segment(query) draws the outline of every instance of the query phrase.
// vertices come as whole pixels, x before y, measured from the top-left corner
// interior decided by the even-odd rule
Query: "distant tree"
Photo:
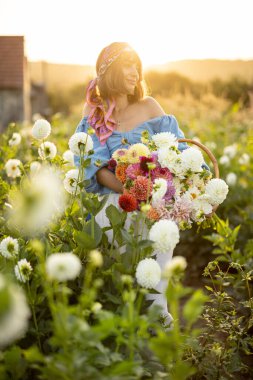
[[[249,83],[242,79],[237,77],[233,77],[227,81],[223,81],[217,78],[210,82],[211,87],[211,91],[218,97],[223,97],[229,100],[233,103],[240,103],[244,106],[249,107],[250,103],[249,91],[253,89],[253,83]]]

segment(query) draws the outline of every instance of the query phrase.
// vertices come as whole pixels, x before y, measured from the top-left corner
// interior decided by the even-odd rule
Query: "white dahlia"
[[[14,269],[14,270],[16,277],[19,281],[24,283],[28,281],[30,277],[31,273],[33,269],[30,263],[26,259],[22,259],[20,260],[19,260]]]
[[[34,124],[32,129],[32,133],[33,137],[39,140],[44,139],[45,139],[50,135],[51,131],[51,126],[49,122],[47,120],[43,119],[37,119]]]
[[[54,280],[63,281],[72,280],[76,278],[79,274],[82,267],[80,259],[75,254],[71,253],[55,253],[49,256],[46,261],[46,271],[49,278]]]
[[[6,258],[12,258],[18,255],[19,249],[19,247],[18,240],[8,236],[1,241],[0,246],[0,253]]]
[[[194,173],[192,174],[188,177],[188,179],[190,182],[192,187],[196,187],[201,190],[204,190],[205,186],[205,183],[203,177],[202,179],[198,173]]]
[[[195,199],[200,195],[200,191],[195,185],[194,187],[190,187],[183,195],[182,197],[185,199],[187,199],[191,201],[194,199]]]
[[[41,144],[38,150],[39,155],[41,159],[45,159],[48,158],[52,159],[56,156],[57,152],[57,149],[54,143],[46,141]]]
[[[65,190],[71,194],[79,194],[80,192],[80,187],[78,186],[78,182],[79,170],[77,169],[71,169],[73,170],[69,170],[66,174],[63,182]]]
[[[224,180],[216,178],[210,180],[207,184],[205,189],[205,193],[209,196],[209,202],[213,205],[218,205],[222,203],[226,198],[229,189],[228,186]]]
[[[21,161],[17,159],[9,159],[5,165],[6,172],[8,177],[15,178],[21,176],[21,172],[19,166],[20,168],[21,162]]]
[[[162,275],[166,278],[171,278],[173,275],[179,273],[177,272],[182,272],[186,269],[187,265],[186,259],[182,256],[174,256],[171,261],[168,261],[165,265]]]
[[[20,144],[21,140],[21,135],[18,133],[13,133],[12,137],[11,138],[8,143],[9,143],[10,146],[16,146]]]
[[[136,271],[136,278],[139,285],[145,288],[150,289],[155,288],[161,279],[161,269],[158,263],[154,259],[150,258],[146,258],[146,259],[140,261],[137,266]]]
[[[166,167],[170,169],[172,166],[177,160],[180,161],[179,155],[173,150],[166,148],[160,148],[158,151],[158,161],[163,168]]]
[[[12,343],[17,339],[21,338],[27,330],[29,321],[30,313],[25,296],[23,290],[19,287],[13,284],[8,284],[4,277],[0,273],[0,303],[5,302],[5,307],[1,309],[0,314],[0,349]]]
[[[63,154],[63,158],[66,162],[66,164],[73,166],[74,166],[74,156],[73,152],[70,151],[72,150],[66,150]]]
[[[162,253],[166,253],[170,251],[173,251],[176,245],[178,244],[179,240],[179,230],[177,225],[174,221],[166,219],[162,220],[160,220],[155,223],[154,224],[151,228],[149,232],[149,239],[153,241],[153,246],[156,252],[157,251],[158,251]]]
[[[193,172],[200,172],[203,170],[202,167],[201,167],[204,162],[204,159],[201,151],[195,148],[191,148],[193,147],[186,149],[182,152],[180,156],[183,164],[184,166],[187,170],[191,170]]]
[[[169,132],[163,132],[155,134],[152,136],[152,140],[155,142],[156,146],[158,149],[163,148],[168,148],[172,146],[177,147],[178,147],[178,143],[177,138],[173,133]]]
[[[231,172],[227,174],[226,179],[226,183],[230,186],[234,186],[236,184],[237,180],[237,175],[235,173]]]
[[[203,194],[197,198],[192,200],[192,209],[193,209],[192,213],[192,217],[194,221],[202,221],[204,218],[204,216],[210,214],[212,211],[212,206],[210,203],[209,197],[205,194]]]
[[[152,197],[152,204],[153,206],[158,203],[162,200],[167,191],[167,181],[163,178],[156,178],[153,184]]]
[[[68,144],[70,149],[73,154],[78,156],[81,154],[81,150],[84,154],[87,153],[93,149],[93,141],[92,139],[87,133],[83,132],[78,132],[71,136],[71,137]]]

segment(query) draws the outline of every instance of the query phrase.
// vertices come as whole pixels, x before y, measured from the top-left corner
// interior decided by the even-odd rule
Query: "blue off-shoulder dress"
[[[87,192],[97,193],[102,195],[114,192],[112,190],[98,183],[96,179],[96,172],[100,169],[108,164],[108,161],[116,150],[122,148],[126,148],[130,145],[141,142],[141,135],[143,131],[148,131],[150,136],[151,136],[157,133],[166,132],[171,132],[178,138],[184,138],[184,134],[180,129],[175,116],[166,114],[148,120],[138,125],[130,131],[124,132],[114,131],[107,141],[105,145],[101,145],[96,135],[95,134],[91,135],[93,142],[94,154],[90,155],[91,163],[85,170],[85,179],[89,179],[90,183],[86,189]],[[77,127],[75,132],[87,132],[89,125],[87,121],[88,117],[87,116],[82,119]],[[80,157],[74,155],[74,162],[76,166],[80,166]],[[183,150],[188,147],[186,143],[179,143],[179,149]]]

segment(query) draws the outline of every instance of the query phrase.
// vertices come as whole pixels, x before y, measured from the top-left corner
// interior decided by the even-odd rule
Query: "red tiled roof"
[[[0,89],[7,88],[22,88],[24,80],[24,36],[0,36]]]

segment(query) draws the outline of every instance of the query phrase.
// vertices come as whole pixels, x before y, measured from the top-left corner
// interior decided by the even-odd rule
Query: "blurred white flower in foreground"
[[[9,236],[3,239],[0,244],[0,252],[2,255],[3,256],[8,259],[12,258],[18,255],[19,249],[19,247],[18,240],[13,238]]]
[[[55,253],[49,256],[46,261],[46,271],[49,278],[55,280],[62,281],[73,280],[78,276],[80,272],[82,267],[80,259],[75,254],[71,253]]]
[[[20,190],[10,193],[9,203],[12,205],[12,209],[8,213],[8,221],[11,228],[18,229],[20,233],[31,236],[36,235],[44,231],[48,225],[64,211],[65,205],[65,194],[61,178],[61,174],[51,167],[46,167],[23,181]]]
[[[238,160],[241,165],[246,165],[248,164],[250,160],[250,156],[246,153],[243,153],[241,157],[238,159],[240,160]]]
[[[213,205],[218,205],[222,203],[225,200],[228,193],[228,186],[224,180],[217,178],[212,178],[207,184],[205,189],[205,193],[209,196],[209,202]]]
[[[220,157],[219,162],[220,164],[226,166],[230,164],[230,158],[226,155],[224,155]]]
[[[226,146],[224,149],[223,153],[231,158],[234,158],[237,152],[237,144],[232,144],[234,145]]]
[[[65,176],[64,181],[63,180],[65,190],[71,194],[79,194],[80,192],[80,188],[78,185],[78,180],[79,170],[77,169],[72,169],[68,171]]]
[[[49,122],[47,120],[43,119],[39,119],[35,121],[35,122],[32,129],[32,134],[34,138],[39,140],[47,138],[50,135],[51,131],[51,126]]]
[[[145,288],[150,289],[154,288],[158,284],[161,279],[161,269],[158,263],[154,259],[150,258],[146,258],[146,259],[140,261],[137,266],[136,271],[136,278],[139,285]]]
[[[235,173],[231,172],[229,173],[228,173],[226,177],[226,181],[229,186],[234,186],[236,184],[237,180],[237,175]]]
[[[41,168],[41,163],[37,161],[33,161],[32,163],[31,161],[30,168],[30,172],[33,174],[39,173],[38,172]]]
[[[91,150],[93,149],[93,141],[91,137],[87,134],[83,132],[78,132],[71,136],[71,137],[68,144],[69,144],[69,147],[72,153],[78,156],[80,155],[81,151],[81,149],[83,153],[87,153]]]
[[[44,159],[48,158],[52,159],[56,156],[57,152],[57,149],[54,143],[46,141],[41,144],[38,150],[38,151],[40,158]]]
[[[19,260],[14,269],[14,270],[16,277],[19,281],[24,283],[28,281],[30,277],[31,273],[33,269],[30,263],[26,259],[22,259],[20,260]]]
[[[91,264],[96,267],[101,267],[103,264],[103,257],[100,251],[96,250],[91,250],[89,256]]]
[[[163,277],[168,278],[172,277],[175,274],[182,272],[186,269],[187,265],[186,259],[182,256],[174,256],[171,261],[169,261],[165,264],[164,269],[162,275]]]
[[[26,331],[28,327],[28,322],[30,315],[30,313],[23,290],[16,285],[7,283],[4,277],[0,273],[0,306],[1,304],[0,313],[0,348],[4,347],[13,342],[13,341],[22,337]]]
[[[12,137],[11,138],[8,143],[9,143],[10,146],[16,146],[20,144],[21,140],[21,135],[18,133],[13,133]]]
[[[91,311],[96,314],[97,313],[102,309],[102,304],[98,302],[95,302],[91,307]]]
[[[149,232],[149,239],[153,241],[153,246],[155,250],[163,253],[167,253],[170,251],[174,250],[175,246],[178,244],[179,240],[179,230],[177,225],[174,221],[165,219],[164,220],[160,220],[154,224],[151,228]]]
[[[74,166],[74,156],[73,152],[70,151],[72,150],[66,150],[63,154],[63,158],[66,162],[66,164],[70,164],[68,165]]]
[[[20,160],[16,159],[9,159],[5,165],[6,172],[8,177],[15,178],[21,176],[21,172],[19,166],[22,164]]]

